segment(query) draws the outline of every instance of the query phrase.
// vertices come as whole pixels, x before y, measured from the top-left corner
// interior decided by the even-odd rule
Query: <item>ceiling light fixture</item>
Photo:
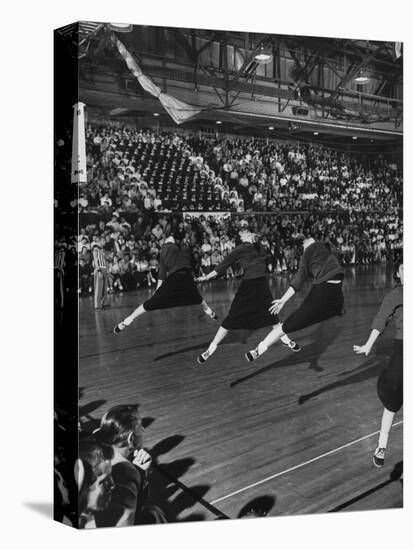
[[[269,126],[268,129],[270,130],[274,130],[274,127],[273,126]]]
[[[222,121],[218,120],[217,122],[216,120],[216,124],[220,125],[221,123],[222,125]]]
[[[259,51],[254,57],[255,61],[260,64],[267,64],[271,62],[273,58],[273,56],[270,49],[262,47],[261,45],[261,47]]]
[[[122,33],[128,33],[132,31],[133,30],[133,26],[132,24],[120,23],[109,23],[108,27],[113,31],[119,32]]]
[[[363,70],[360,70],[358,74],[354,79],[357,84],[362,85],[367,84],[365,83],[369,82],[369,78],[365,73]]]
[[[316,131],[314,133],[315,136],[319,135],[319,133],[320,132]]]

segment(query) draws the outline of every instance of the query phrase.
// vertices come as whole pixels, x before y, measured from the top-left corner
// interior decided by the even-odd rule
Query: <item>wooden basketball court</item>
[[[394,478],[402,460],[403,419],[400,412],[390,436],[385,466],[380,470],[373,466],[372,455],[376,446],[382,409],[376,393],[376,379],[387,363],[392,349],[394,330],[390,325],[369,357],[357,356],[352,351],[353,344],[363,344],[369,333],[372,320],[384,295],[394,284],[390,266],[348,266],[344,284],[346,315],[291,335],[303,346],[301,353],[293,353],[277,344],[253,364],[247,362],[243,353],[256,345],[268,329],[250,334],[234,331],[206,364],[198,365],[195,357],[208,346],[220,323],[204,317],[196,306],[147,313],[119,335],[112,334],[112,327],[149,296],[150,290],[111,295],[111,309],[94,311],[92,298],[81,298],[80,303],[80,412],[85,428],[92,427],[107,409],[116,404],[139,403],[146,428],[145,444],[159,464],[153,471],[151,499],[166,510],[171,520],[200,520],[237,517],[253,501],[270,510],[268,516],[402,507],[402,486]],[[204,297],[223,319],[240,282],[213,281],[199,286]],[[270,278],[273,295],[280,296],[288,285],[288,275],[275,275]],[[306,296],[307,287],[287,304],[281,315],[281,320]]]

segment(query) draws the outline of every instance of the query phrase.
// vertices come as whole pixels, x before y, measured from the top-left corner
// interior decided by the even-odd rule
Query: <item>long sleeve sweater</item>
[[[398,285],[386,295],[383,300],[381,306],[374,319],[371,328],[377,330],[382,333],[391,319],[394,319],[397,328],[395,338],[398,339],[403,339],[403,285]]]
[[[320,284],[336,277],[343,276],[344,272],[343,268],[334,254],[332,254],[324,243],[320,241],[316,241],[306,248],[301,257],[298,270],[296,274],[289,285],[296,291],[301,289],[306,279],[310,276],[314,277],[313,284]]]
[[[191,250],[187,247],[181,249],[174,242],[170,242],[163,245],[161,249],[160,256],[159,279],[164,280],[168,276],[177,271],[184,269],[192,270],[191,255]]]
[[[243,268],[244,272],[243,279],[253,279],[263,277],[266,275],[266,257],[264,249],[261,246],[258,251],[253,244],[247,243],[242,243],[229,253],[219,265],[215,269],[219,276],[224,275],[227,268],[237,262],[239,262]]]

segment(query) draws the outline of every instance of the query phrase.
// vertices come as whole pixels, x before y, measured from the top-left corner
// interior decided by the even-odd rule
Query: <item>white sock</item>
[[[208,351],[211,356],[216,350],[217,348],[217,345],[216,344],[212,342],[209,346],[207,351]]]
[[[280,338],[281,342],[283,342],[283,343],[288,345],[291,341],[291,340],[286,334]]]
[[[381,424],[378,444],[379,448],[386,448],[389,436],[395,416],[395,412],[393,412],[385,408],[384,407]]]
[[[126,326],[129,326],[133,321],[133,317],[132,319],[130,315],[129,317],[125,318],[123,322]]]
[[[389,436],[389,432],[380,432],[379,436],[378,447],[381,448],[386,448]]]
[[[263,354],[264,353],[268,350],[268,346],[263,342],[260,342],[257,347],[257,348],[259,355]]]

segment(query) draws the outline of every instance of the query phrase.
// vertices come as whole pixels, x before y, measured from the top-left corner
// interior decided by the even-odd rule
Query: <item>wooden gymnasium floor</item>
[[[269,515],[316,513],[344,510],[366,510],[402,507],[402,489],[399,482],[392,481],[392,473],[402,460],[403,414],[398,414],[390,439],[385,467],[377,470],[372,463],[382,409],[376,394],[376,381],[391,352],[394,329],[390,325],[369,358],[356,356],[351,349],[354,343],[362,344],[369,333],[371,322],[384,294],[393,284],[391,269],[382,265],[347,268],[345,281],[346,315],[294,334],[303,351],[295,354],[277,344],[255,363],[248,363],[243,356],[268,330],[262,329],[253,334],[233,333],[208,362],[199,367],[195,358],[206,347],[219,325],[201,315],[197,307],[181,308],[148,313],[118,337],[111,333],[113,326],[149,295],[149,289],[111,296],[111,309],[95,312],[91,298],[80,299],[80,414],[85,425],[91,427],[107,408],[119,403],[140,403],[145,427],[145,445],[156,459],[158,466],[153,473],[151,498],[165,509],[172,520],[203,520],[224,517],[237,518],[244,507],[256,499],[270,510]],[[201,285],[203,295],[223,320],[240,281],[215,281]],[[287,286],[288,277],[284,275],[270,278],[274,296],[280,296]],[[285,307],[282,318],[306,295],[307,287]]]

